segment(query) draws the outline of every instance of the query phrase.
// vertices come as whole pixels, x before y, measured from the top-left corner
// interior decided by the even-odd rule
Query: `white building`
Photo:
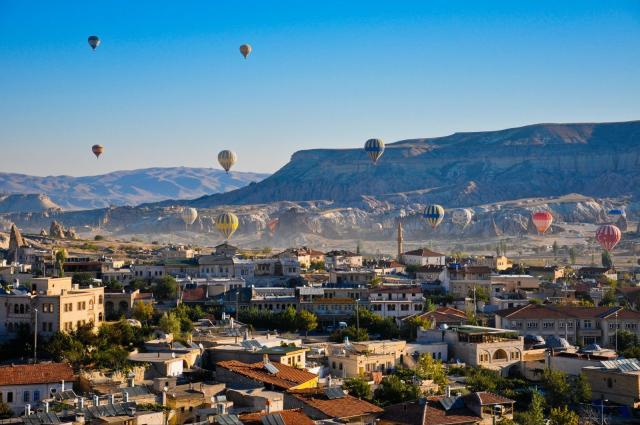
[[[71,388],[70,382],[75,380],[72,368],[67,363],[52,363],[50,364],[36,364],[0,366],[0,402],[6,403],[18,416],[24,413],[26,405],[36,405],[43,401],[51,398],[56,394],[65,390],[65,383],[69,383],[67,389]]]
[[[369,307],[371,311],[384,317],[400,318],[422,312],[424,307],[425,301],[421,286],[393,285],[383,285],[385,286],[374,287],[370,289],[369,296]]]
[[[446,265],[446,255],[424,248],[415,250],[406,252],[401,255],[402,262],[407,265],[423,266],[432,265],[442,266]]]

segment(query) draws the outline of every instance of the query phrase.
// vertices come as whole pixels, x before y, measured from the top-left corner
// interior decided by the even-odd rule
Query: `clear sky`
[[[368,137],[381,137],[389,142],[409,138],[439,136],[459,131],[491,130],[542,122],[626,121],[640,118],[640,1],[588,0],[429,1],[355,0],[290,1],[154,0],[54,1],[0,0],[0,171],[42,175],[59,174],[82,175],[153,166],[217,166],[216,156],[219,149],[230,148],[239,154],[238,170],[272,172],[284,164],[296,150],[321,147],[342,148],[361,146]],[[91,155],[90,145],[102,143],[107,150],[99,162]],[[85,40],[94,33],[102,38],[102,45],[93,53]],[[244,42],[252,44],[253,54],[245,62],[237,48]]]

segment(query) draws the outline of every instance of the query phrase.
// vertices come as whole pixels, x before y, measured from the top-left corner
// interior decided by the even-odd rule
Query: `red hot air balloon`
[[[609,252],[612,251],[621,239],[622,234],[619,228],[615,225],[607,224],[599,227],[596,232],[596,239],[603,249]]]
[[[537,229],[540,234],[544,234],[548,229],[551,225],[553,221],[553,217],[551,213],[546,211],[540,211],[532,213],[532,219],[533,223]]]

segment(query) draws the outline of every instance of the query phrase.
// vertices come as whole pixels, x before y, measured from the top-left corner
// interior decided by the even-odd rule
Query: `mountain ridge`
[[[180,167],[154,167],[132,170],[120,170],[98,175],[76,177],[65,175],[43,177],[17,173],[0,173],[0,193],[15,195],[45,195],[60,208],[71,210],[102,208],[114,205],[136,205],[148,202],[157,202],[167,199],[192,199],[203,195],[235,189],[265,178],[267,174],[244,172],[231,172],[227,174],[222,170],[210,168]]]

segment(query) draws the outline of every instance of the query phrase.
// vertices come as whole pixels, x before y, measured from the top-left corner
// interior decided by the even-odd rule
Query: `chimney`
[[[63,379],[61,382],[61,390],[59,391],[64,392],[65,390],[65,382]]]
[[[31,415],[31,406],[30,404],[26,404],[25,407],[25,416],[27,416]]]
[[[135,387],[135,376],[129,376],[128,379],[128,386],[131,387]]]
[[[115,395],[113,394],[109,394],[108,398],[110,406],[111,404],[112,406],[115,402]]]
[[[127,403],[129,402],[129,393],[125,391],[124,393],[123,391],[124,398],[124,402]]]
[[[84,413],[79,413],[81,412],[77,413],[76,412],[74,424],[85,424],[85,417]]]
[[[49,402],[47,401],[44,402],[44,407],[45,413],[48,413],[49,411]]]
[[[451,388],[448,384],[445,388],[446,397],[451,397]]]
[[[100,404],[100,400],[98,395],[94,395],[93,398],[93,402],[94,406],[99,406]]]
[[[80,409],[84,409],[84,397],[78,397],[77,402],[78,408]]]
[[[162,403],[161,401],[162,406],[166,406],[167,404],[167,392],[168,391],[164,390],[162,392]]]
[[[263,354],[263,364],[266,365],[270,363],[268,354],[264,353],[266,354]]]

